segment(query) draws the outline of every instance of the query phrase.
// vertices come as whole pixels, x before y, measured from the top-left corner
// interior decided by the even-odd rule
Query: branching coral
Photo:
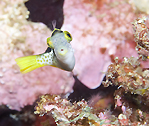
[[[149,60],[149,21],[148,17],[145,17],[138,19],[133,22],[133,26],[135,39],[136,45],[137,43],[136,49],[138,52],[138,53],[143,60],[146,60],[148,58]]]
[[[62,125],[69,126],[112,126],[131,125],[145,125],[149,123],[148,118],[149,120],[149,114],[146,113],[139,109],[132,109],[123,105],[121,107],[122,111],[123,112],[119,114],[118,117],[106,110],[105,110],[102,112],[98,112],[97,109],[90,107],[86,104],[88,103],[83,100],[76,103],[71,103],[66,99],[60,97],[62,96],[56,95],[43,95],[39,100],[35,108],[37,110],[33,113],[41,115],[42,116],[46,115],[50,117],[46,119],[48,120],[47,121],[51,119],[50,116],[52,115],[55,120],[56,124],[60,126]]]
[[[36,109],[35,114],[40,114],[42,117],[44,114],[48,115],[52,114],[55,120],[57,125],[63,125],[67,126],[72,125],[82,125],[86,126],[90,125],[94,125],[96,126],[104,124],[108,124],[106,121],[106,119],[104,120],[101,119],[95,114],[93,109],[86,104],[88,103],[83,100],[79,102],[71,104],[68,100],[64,99],[63,99],[58,95],[43,95],[42,97],[41,95],[40,101],[36,107],[35,107]]]
[[[123,62],[122,63],[118,63],[118,61],[110,65],[109,66],[106,75],[106,82],[103,82],[104,85],[107,86],[110,84],[118,85],[120,87],[124,88],[126,92],[130,92],[136,94],[144,95],[148,96],[149,94],[149,70],[142,70],[141,65],[140,67],[140,62],[135,58],[134,57],[128,58],[125,57]]]
[[[148,67],[149,67],[148,65],[147,68],[142,68],[141,63],[141,59],[146,60],[146,63],[149,65],[148,54],[149,56],[149,51],[148,47],[149,45],[148,40],[149,42],[148,33],[148,28],[146,23],[144,22],[149,19],[146,18],[148,17],[144,17],[139,19],[138,19],[133,22],[133,26],[135,39],[136,44],[137,42],[136,49],[138,52],[140,58],[136,58],[132,57],[128,58],[125,57],[123,62],[118,61],[118,58],[115,59],[115,63],[109,65],[106,75],[106,81],[102,83],[106,86],[107,86],[110,84],[114,85],[118,85],[120,89],[121,88],[124,89],[124,92],[130,92],[133,94],[137,94],[142,96],[146,96],[148,100],[149,92],[149,72]]]

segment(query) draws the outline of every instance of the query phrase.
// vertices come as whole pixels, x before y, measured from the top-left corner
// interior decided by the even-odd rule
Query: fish
[[[52,33],[51,35],[52,36],[47,38],[47,46],[48,46],[45,52],[41,54],[37,55],[33,55],[22,57],[16,58],[15,60],[20,69],[20,72],[23,73],[27,73],[32,71],[40,67],[46,66],[50,66],[59,68],[66,71],[71,71],[74,69],[75,63],[74,50],[71,45],[70,42],[72,41],[72,37],[70,33],[67,31],[63,31],[59,29],[55,28]]]

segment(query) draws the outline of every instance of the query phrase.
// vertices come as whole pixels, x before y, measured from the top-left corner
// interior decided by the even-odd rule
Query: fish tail
[[[32,56],[20,57],[16,59],[15,60],[17,64],[20,68],[20,72],[23,73],[27,73],[32,71],[40,67],[45,66],[47,65],[45,64],[39,64],[37,61],[37,56],[40,56],[38,55],[30,55]]]

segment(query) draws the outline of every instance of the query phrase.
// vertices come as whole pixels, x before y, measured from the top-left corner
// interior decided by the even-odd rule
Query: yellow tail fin
[[[20,72],[23,73],[27,73],[32,71],[40,67],[45,66],[46,65],[37,63],[36,59],[36,55],[32,55],[32,56],[21,57],[14,60],[18,63],[17,64],[20,68]]]

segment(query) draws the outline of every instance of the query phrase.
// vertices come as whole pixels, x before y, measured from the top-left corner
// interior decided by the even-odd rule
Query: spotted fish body
[[[45,65],[54,65],[53,58],[54,60],[54,53],[52,49],[51,52],[45,53],[38,55],[36,55],[36,61],[38,64]],[[55,63],[55,65],[56,65],[56,64]]]
[[[49,65],[55,67],[57,67],[64,70],[68,71],[72,71],[74,67],[75,63],[75,60],[73,48],[71,46],[70,41],[73,39],[68,37],[71,37],[70,33],[66,31],[62,31],[58,29],[54,29],[54,30],[52,33],[51,38],[50,36],[47,40],[48,48],[45,53],[42,54],[29,56],[17,58],[16,61],[19,67],[20,67],[20,71],[23,73],[27,73],[31,71],[40,67],[46,66]]]

